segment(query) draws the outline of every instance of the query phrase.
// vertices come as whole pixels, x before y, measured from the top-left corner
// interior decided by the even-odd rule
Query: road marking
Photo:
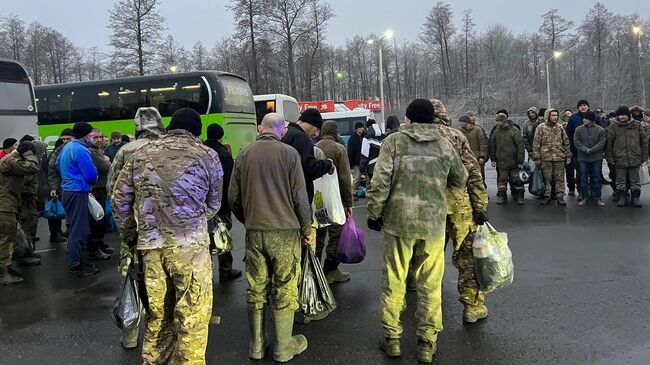
[[[46,252],[55,251],[56,249],[57,248],[52,248],[50,249],[46,249],[34,251],[34,253],[42,253]]]

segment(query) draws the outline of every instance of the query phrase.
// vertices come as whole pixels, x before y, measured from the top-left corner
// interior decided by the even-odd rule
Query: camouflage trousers
[[[11,265],[11,262],[14,248],[16,244],[17,230],[16,214],[12,213],[0,212],[0,271]]]
[[[28,239],[34,242],[37,232],[38,217],[37,200],[36,196],[30,195],[22,195],[22,204],[21,204],[19,217],[21,226],[26,234]]]
[[[541,161],[541,167],[545,183],[545,197],[551,197],[551,193],[554,187],[555,195],[558,199],[564,197],[565,193],[565,178],[566,168],[564,161]]]
[[[212,310],[212,261],[207,245],[201,246],[181,247],[146,250],[142,255],[146,288],[151,316],[146,325],[142,355],[144,364],[205,364],[205,354],[208,337],[208,328]]]
[[[514,185],[510,182],[509,178],[511,169],[509,168],[505,169],[497,166],[497,184],[499,192],[503,192],[507,191],[508,185],[510,183],[510,189],[512,193],[520,191],[524,191],[524,185]]]
[[[273,311],[295,311],[299,309],[298,298],[298,284],[300,277],[301,247],[299,230],[258,231],[248,230],[246,234],[245,245],[245,271],[249,287],[247,294],[247,304],[254,309],[263,309],[270,295],[272,302]]]
[[[417,305],[415,316],[417,323],[417,336],[425,340],[436,342],[438,333],[443,331],[441,299],[441,288],[445,262],[444,253],[444,231],[437,236],[424,239],[415,239],[403,238],[385,234],[384,241],[384,252],[380,306],[379,314],[385,337],[390,338],[400,338],[403,332],[401,316],[406,308],[405,296],[407,277],[409,273],[410,265],[416,282],[417,292]]]
[[[457,287],[459,294],[459,301],[465,305],[471,305],[476,306],[484,304],[484,293],[479,289],[474,268],[473,243],[475,233],[477,228],[473,220],[472,213],[462,213],[447,216],[447,235],[452,240],[454,247],[452,258],[452,263],[459,270]]]

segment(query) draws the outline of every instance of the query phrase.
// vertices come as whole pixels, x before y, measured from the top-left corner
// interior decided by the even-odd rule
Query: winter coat
[[[641,125],[638,121],[633,120],[623,123],[618,121],[607,128],[607,144],[605,157],[608,163],[613,164],[617,167],[638,167],[644,162],[648,161],[648,139]]]
[[[577,128],[574,135],[574,144],[576,147],[578,153],[577,158],[579,162],[589,162],[602,161],[606,145],[606,130],[595,124],[591,126],[586,126],[584,125]]]
[[[106,148],[106,154],[109,158],[111,162],[112,162],[120,149],[127,144],[126,142],[122,142],[118,145],[116,145],[112,143]]]
[[[486,159],[488,155],[488,142],[484,132],[481,127],[477,125],[473,125],[468,131],[462,128],[460,130],[465,136],[467,138],[470,148],[474,155],[476,159],[482,158]]]
[[[523,137],[518,129],[513,127],[512,123],[508,123],[504,128],[496,128],[492,134],[490,141],[490,159],[497,164],[497,168],[503,170],[508,170],[516,168],[518,165],[522,165],[525,158],[525,150]]]
[[[224,203],[228,201],[228,197],[227,193],[231,178],[234,162],[231,152],[222,144],[217,140],[207,139],[203,144],[213,149],[218,155],[224,172],[223,181],[222,205],[217,215],[231,215],[231,210],[228,204]]]
[[[577,154],[576,149],[574,143],[574,138],[575,130],[583,124],[583,115],[581,112],[577,112],[572,115],[567,124],[565,128],[568,136],[571,147],[571,151],[575,156]],[[604,128],[608,127],[600,116],[596,115],[595,124]]]
[[[535,161],[552,162],[561,162],[571,158],[570,146],[566,132],[559,124],[548,121],[539,125],[535,132],[535,135],[533,143],[532,156]]]
[[[348,141],[347,151],[348,155],[349,162],[351,167],[359,166],[361,161],[361,145],[362,139],[355,131],[350,137]]]
[[[93,185],[93,189],[100,188],[105,188],[107,184],[107,177],[110,170],[111,165],[110,161],[106,159],[104,154],[99,148],[91,147],[90,152],[93,163],[96,167],[98,176],[96,181]]]
[[[450,142],[441,136],[436,125],[417,123],[400,127],[399,132],[390,135],[384,141],[367,196],[368,202],[368,219],[383,219],[385,233],[399,237],[421,239],[441,238],[445,236],[446,208],[446,187],[462,189],[466,186],[468,174],[459,155]]]
[[[62,182],[61,187],[63,191],[74,192],[91,192],[92,188],[98,177],[96,168],[93,163],[88,146],[83,142],[79,140],[73,140],[63,146],[62,150],[56,161],[61,176]]]
[[[18,153],[14,151],[5,156],[0,162],[0,212],[14,214],[17,212],[25,183],[23,182],[27,176],[33,176],[37,175],[40,169],[38,160],[34,154],[30,151],[24,152],[22,159]]]
[[[336,141],[338,134],[337,126],[335,122],[324,122],[321,134],[321,139],[315,146],[321,149],[327,157],[332,160],[337,170],[341,199],[344,207],[352,207],[353,203],[351,173],[346,150],[344,146]]]
[[[533,148],[534,136],[534,132],[540,123],[538,121],[536,117],[534,120],[530,120],[530,119],[526,121],[522,130],[522,134],[525,144],[526,151],[530,154],[532,154]]]

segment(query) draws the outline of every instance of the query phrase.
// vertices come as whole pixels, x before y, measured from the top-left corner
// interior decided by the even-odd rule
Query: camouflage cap
[[[441,100],[437,99],[430,99],[430,100],[434,107],[434,116],[444,122],[444,124],[448,125],[452,125],[451,120],[450,120],[445,107]]]
[[[508,120],[508,116],[506,114],[502,113],[498,113],[496,116],[496,121],[507,122]]]
[[[156,108],[152,107],[140,107],[136,112],[134,119],[136,132],[140,132],[147,131],[151,132],[157,135],[163,135],[165,130],[163,125],[161,116],[159,112]]]

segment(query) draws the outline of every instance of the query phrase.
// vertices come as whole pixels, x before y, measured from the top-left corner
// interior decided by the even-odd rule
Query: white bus
[[[254,98],[256,110],[257,124],[259,125],[266,114],[274,112],[282,115],[287,122],[296,122],[300,116],[300,108],[296,99],[290,96],[281,94],[267,94],[263,95],[254,95]]]
[[[10,137],[18,139],[25,135],[38,136],[37,123],[37,112],[35,100],[33,84],[31,79],[22,65],[14,60],[6,59],[0,59],[0,141]]]
[[[364,127],[367,121],[373,118],[373,112],[366,109],[357,108],[353,110],[320,113],[324,121],[328,121],[331,120],[336,121],[339,131],[346,146],[347,146],[347,141],[351,135],[355,132],[354,125],[359,122],[363,123]]]

